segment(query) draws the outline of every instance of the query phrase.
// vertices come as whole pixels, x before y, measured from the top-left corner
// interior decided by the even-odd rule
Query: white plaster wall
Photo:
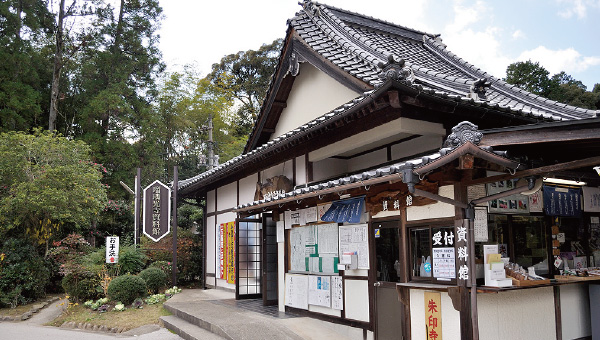
[[[561,321],[562,323],[562,340],[578,339],[592,335],[590,312],[590,308],[589,291],[587,285],[583,284],[572,284],[560,286]]]
[[[319,181],[330,178],[334,176],[344,174],[348,172],[347,161],[342,159],[336,159],[330,158],[317,162],[313,163],[313,181]]]
[[[337,142],[327,145],[327,146],[309,153],[309,160],[314,162],[334,156],[343,154],[352,151],[356,152],[361,151],[367,151],[377,145],[382,145],[413,135],[442,136],[446,136],[446,131],[441,124],[428,122],[406,118],[400,118],[366,131],[361,132]],[[435,149],[439,149],[438,145]],[[415,154],[414,151],[411,155]]]
[[[287,101],[287,106],[283,111],[271,139],[273,139],[306,123],[320,116],[357,97],[359,93],[349,89],[338,82],[326,74],[308,63],[304,63],[300,65],[300,71],[294,82],[291,92]]]
[[[216,253],[216,249],[217,237],[215,219],[214,215],[207,218],[206,235],[206,273],[216,274],[216,260],[217,262]],[[208,276],[207,278],[207,284],[208,282]]]
[[[414,155],[433,150],[438,150],[441,148],[443,141],[443,136],[437,135],[425,135],[420,137],[404,142],[400,144],[393,145],[391,149],[392,159],[401,159],[408,158]]]
[[[387,160],[387,149],[381,149],[370,153],[360,156],[349,159],[347,165],[349,172],[353,172],[359,170],[363,170],[369,167],[376,166],[386,162]]]
[[[254,201],[254,197],[256,189],[256,185],[258,181],[258,174],[254,174],[244,178],[239,181],[239,191],[240,204],[250,203]]]
[[[436,202],[436,203],[428,205],[422,206],[411,206],[406,208],[407,221],[411,221],[427,219],[451,217],[455,216],[455,207],[449,204],[440,202]],[[453,199],[454,197],[454,185],[450,185],[446,186],[439,187],[438,194],[445,197]]]
[[[424,290],[410,289],[410,305],[411,327],[411,339],[427,339],[426,330]],[[442,329],[442,338],[445,340],[458,340],[461,338],[460,333],[460,313],[454,309],[451,300],[446,292],[440,292],[441,301]],[[507,337],[503,340],[513,340],[513,338]],[[480,340],[485,340],[481,336]]]
[[[213,190],[207,193],[206,201],[207,209],[207,213],[215,212],[215,191]]]
[[[217,191],[217,211],[220,211],[233,208],[237,206],[237,182],[234,182],[218,188]]]
[[[296,183],[293,184],[295,185],[299,185],[306,184],[306,158],[305,156],[301,156],[296,158]]]
[[[530,289],[507,291],[496,294],[477,294],[479,331],[481,340],[505,340],[556,339],[553,287],[542,287]],[[566,340],[571,338],[562,338]]]
[[[367,280],[356,280],[344,279],[344,305],[346,318],[361,321],[369,322],[369,289]]]
[[[293,180],[293,160],[288,161],[284,162],[269,168],[262,171],[261,176],[263,183],[265,179],[271,178],[276,176],[285,175],[288,179]]]

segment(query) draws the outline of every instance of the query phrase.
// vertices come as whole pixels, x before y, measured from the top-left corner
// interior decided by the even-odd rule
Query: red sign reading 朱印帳
[[[170,232],[171,195],[171,191],[169,187],[159,181],[156,181],[144,189],[143,196],[143,233],[151,239],[156,242],[160,240]]]

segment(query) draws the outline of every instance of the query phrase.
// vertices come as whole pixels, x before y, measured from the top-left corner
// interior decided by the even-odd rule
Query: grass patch
[[[5,307],[7,308],[0,308],[0,316],[14,316],[21,315],[29,311],[33,308],[33,306],[41,303],[54,296],[61,296],[63,295],[59,295],[53,294],[55,295],[49,295],[45,298],[43,298],[37,301],[24,305],[20,305],[15,308]]]
[[[71,305],[65,313],[47,325],[59,327],[65,322],[88,323],[93,325],[104,326],[111,328],[118,328],[122,327],[126,330],[133,329],[144,325],[153,324],[158,324],[160,316],[166,316],[171,314],[163,307],[163,303],[158,304],[152,305],[144,304],[143,308],[134,309],[130,308],[124,311],[110,311],[101,313],[90,309],[82,305]]]

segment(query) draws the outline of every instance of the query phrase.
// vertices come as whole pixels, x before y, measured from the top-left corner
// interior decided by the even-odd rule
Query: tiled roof
[[[486,94],[488,104],[495,105],[508,106],[517,110],[533,111],[544,117],[552,117],[559,120],[592,118],[600,114],[600,111],[578,108],[557,102],[529,93],[492,76],[448,51],[437,35],[433,35],[311,1],[304,1],[303,8],[289,23],[306,43],[318,53],[350,74],[372,85],[379,83],[378,75],[381,70],[377,65],[386,60],[388,55],[392,54],[398,58],[404,59],[415,75],[415,83],[450,94],[467,95],[472,84],[479,79],[487,78],[491,85]]]
[[[293,140],[318,129],[333,120],[338,119],[352,109],[355,109],[369,100],[375,98],[389,89],[393,87],[402,86],[392,82],[378,84],[375,90],[367,91],[358,97],[319,117],[295,129],[284,134],[249,152],[236,157],[222,164],[215,168],[188,179],[179,181],[179,189],[182,190],[199,183],[211,181],[217,175],[221,173],[226,169],[257,157],[261,154],[277,149]],[[451,94],[421,85],[416,85],[422,94],[436,97],[446,100],[455,102],[461,105],[471,105],[491,108],[509,113],[526,117],[531,117],[546,120],[552,120],[553,117],[544,115],[536,111],[529,111],[521,109],[514,109],[508,106],[503,106],[499,104],[492,104],[482,101],[476,101],[473,99],[454,94]]]
[[[492,76],[472,65],[450,52],[437,36],[325,5],[305,0],[303,4],[304,9],[288,21],[289,29],[293,29],[311,48],[337,66],[374,87],[351,101],[297,128],[222,164],[218,167],[188,179],[179,182],[179,188],[185,190],[197,185],[201,186],[220,176],[231,167],[240,165],[260,155],[276,149],[343,115],[371,97],[376,97],[382,89],[389,88],[391,81],[383,83],[379,76],[381,69],[378,64],[385,61],[390,54],[405,60],[415,77],[413,83],[408,85],[426,95],[467,105],[488,108],[514,115],[534,118],[541,121],[553,121],[592,118],[600,115],[600,111],[583,109],[563,104],[529,93]],[[491,85],[487,90],[485,100],[475,100],[467,96],[473,83],[482,78],[487,78]]]

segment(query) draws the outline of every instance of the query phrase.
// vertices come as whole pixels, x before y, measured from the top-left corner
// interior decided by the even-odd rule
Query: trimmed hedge
[[[166,287],[167,283],[167,277],[163,270],[156,268],[147,268],[138,274],[146,283],[147,289],[152,291],[153,293],[157,293],[160,289]]]
[[[124,304],[127,305],[131,304],[134,300],[145,296],[147,291],[146,282],[141,277],[127,274],[122,276],[117,277],[110,282],[107,293],[109,298],[114,301],[119,301]]]

